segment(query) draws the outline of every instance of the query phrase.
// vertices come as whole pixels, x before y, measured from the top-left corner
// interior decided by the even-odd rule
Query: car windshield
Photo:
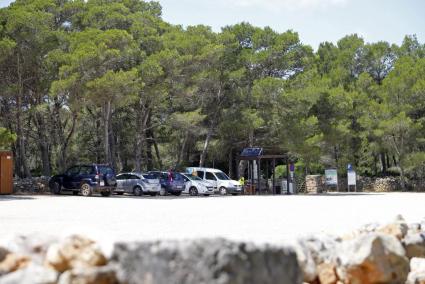
[[[99,172],[103,175],[109,175],[107,174],[113,175],[114,173],[111,167],[107,166],[98,166],[98,168]]]
[[[190,180],[198,181],[203,180],[197,176],[189,175],[184,175]]]
[[[143,174],[143,177],[146,179],[157,179],[157,177],[153,174]]]
[[[216,177],[220,180],[230,180],[230,179],[225,173],[221,172],[215,172]]]

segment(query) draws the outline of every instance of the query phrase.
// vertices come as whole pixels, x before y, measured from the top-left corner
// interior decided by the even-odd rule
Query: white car
[[[140,196],[143,194],[148,194],[152,196],[159,194],[161,187],[160,181],[153,176],[149,174],[135,173],[129,172],[131,173],[121,173],[116,176],[117,181],[117,185],[114,191],[115,193],[120,194],[128,193]]]
[[[207,181],[214,185],[214,189],[218,191],[221,195],[230,194],[235,195],[243,193],[243,188],[239,181],[233,180],[228,177],[225,173],[220,170],[211,168],[195,167],[186,168],[186,173],[195,175],[202,179]]]
[[[213,194],[214,194],[214,185],[196,176],[191,175],[186,173],[181,173],[184,179],[185,183],[185,188],[183,192],[192,196],[196,196],[200,194],[207,196]]]

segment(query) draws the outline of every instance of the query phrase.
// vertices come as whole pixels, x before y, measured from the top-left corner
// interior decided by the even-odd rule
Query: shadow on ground
[[[0,195],[0,203],[1,201],[5,201],[22,200],[32,200],[35,198],[28,196],[24,196],[8,195]]]

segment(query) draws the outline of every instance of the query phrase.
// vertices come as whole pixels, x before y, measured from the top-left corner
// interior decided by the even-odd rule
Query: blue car
[[[116,176],[114,170],[109,165],[97,164],[84,164],[80,165],[75,165],[71,167],[62,174],[56,175],[51,177],[49,183],[49,188],[53,194],[59,194],[65,191],[71,191],[74,195],[78,195],[80,193],[84,196],[89,196],[95,193],[99,193],[103,196],[109,196],[115,190],[117,182],[116,181]]]
[[[153,174],[156,178],[160,180],[161,187],[160,194],[162,196],[169,194],[172,194],[177,196],[181,195],[181,194],[185,188],[185,182],[184,178],[181,174],[172,172],[173,173],[158,171],[150,171],[149,174]]]

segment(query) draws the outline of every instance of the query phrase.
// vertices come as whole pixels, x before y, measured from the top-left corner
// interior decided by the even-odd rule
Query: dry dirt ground
[[[11,238],[17,234],[31,234],[38,233],[63,236],[74,233],[86,234],[103,242],[162,239],[189,239],[207,237],[224,237],[235,240],[246,240],[258,243],[285,243],[293,241],[298,237],[313,234],[340,234],[347,233],[365,224],[375,222],[384,223],[392,221],[399,213],[409,222],[420,222],[425,216],[425,193],[385,193],[381,194],[363,193],[343,194],[329,193],[321,195],[244,196],[176,197],[135,197],[131,196],[87,197],[67,195],[59,196],[0,196],[0,239]]]

